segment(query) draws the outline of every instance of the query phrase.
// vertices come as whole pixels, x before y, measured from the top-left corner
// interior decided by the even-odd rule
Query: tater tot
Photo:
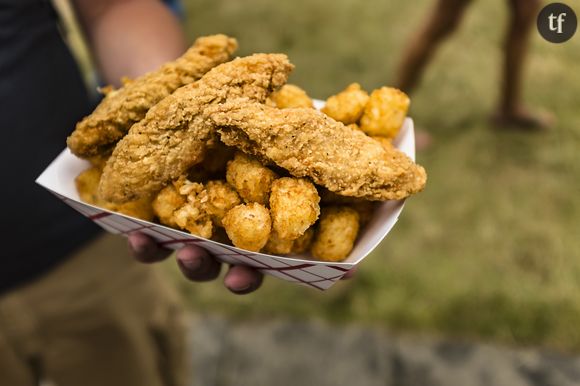
[[[271,232],[270,236],[266,244],[263,249],[263,252],[271,254],[282,255],[288,254],[292,251],[294,240],[289,240],[280,238],[276,232]]]
[[[222,222],[229,238],[232,242],[234,246],[251,251],[257,252],[264,247],[268,240],[272,229],[272,224],[269,211],[265,206],[257,203],[251,203],[247,204],[241,204],[228,211]]]
[[[347,207],[329,207],[322,210],[321,218],[318,226],[318,230],[311,248],[312,255],[317,259],[325,261],[342,261],[348,256],[352,249],[358,233],[359,227],[359,215],[354,209]]]
[[[146,197],[135,201],[131,201],[121,204],[114,204],[101,199],[98,194],[98,186],[102,173],[102,167],[94,166],[80,173],[76,178],[75,182],[78,193],[81,200],[92,205],[98,206],[103,208],[147,221],[152,221],[154,216],[151,199]]]
[[[289,84],[285,84],[282,88],[275,92],[271,94],[270,98],[274,105],[279,108],[291,108],[298,107],[309,108],[313,108],[313,102],[312,100],[303,89],[295,85]]]
[[[80,173],[75,179],[76,188],[80,198],[82,201],[92,205],[101,206],[101,203],[98,196],[98,187],[102,172],[101,168],[93,166]]]
[[[312,243],[314,235],[314,228],[312,227],[307,229],[303,235],[296,239],[293,243],[291,253],[296,254],[300,254],[308,251]]]
[[[385,151],[392,151],[392,150],[394,146],[391,141],[393,140],[385,137],[375,136],[370,137],[372,138],[381,144],[381,145]]]
[[[173,184],[170,184],[158,193],[158,194],[154,199],[152,204],[154,212],[157,216],[161,224],[178,229],[178,226],[173,215],[176,210],[186,203],[185,197],[181,195]]]
[[[255,159],[248,156],[238,151],[233,160],[229,161],[227,165],[226,175],[226,179],[229,184],[233,186],[238,193],[245,202],[255,202],[263,205],[267,205],[272,183],[278,177],[275,173]]]
[[[179,228],[187,230],[194,235],[206,238],[211,238],[213,230],[213,225],[210,216],[205,210],[205,202],[206,193],[203,184],[180,180],[177,184],[182,183],[178,188],[179,194],[186,197],[186,203],[173,212],[174,221]]]
[[[221,221],[227,212],[234,207],[240,204],[241,200],[239,196],[232,186],[225,181],[221,180],[214,181],[209,181],[205,187],[207,196],[204,203],[206,212],[210,215],[213,223],[217,226],[222,227],[223,225]]]
[[[105,208],[136,218],[147,221],[153,221],[155,214],[152,205],[152,199],[148,197],[144,197],[134,201],[130,201],[125,203],[119,204],[108,203]]]
[[[355,123],[359,120],[362,115],[369,98],[368,94],[364,89],[363,91],[358,83],[352,83],[347,88],[336,95],[329,97],[321,111],[332,118],[347,125]]]
[[[360,121],[360,129],[371,136],[380,136],[390,138],[394,138],[398,133],[404,121],[409,107],[410,101],[409,97],[403,92],[394,88],[383,87],[372,92]]]
[[[270,205],[273,227],[276,233],[283,239],[290,240],[294,240],[302,235],[317,220],[320,213],[320,208],[319,206],[320,198],[314,185],[309,180],[289,177],[285,177],[274,181],[272,184],[272,190],[270,196]]]

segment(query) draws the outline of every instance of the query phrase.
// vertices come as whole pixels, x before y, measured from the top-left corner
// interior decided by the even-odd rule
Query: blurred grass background
[[[580,93],[580,34],[561,46],[544,42],[534,30],[525,80],[525,98],[531,106],[551,111],[559,121],[554,129],[540,134],[497,130],[487,124],[498,94],[502,42],[508,14],[505,0],[474,1],[459,32],[441,47],[412,100],[411,114],[417,126],[433,134],[434,145],[418,155],[418,162],[425,166],[430,177],[425,191],[409,200],[398,224],[379,249],[364,261],[356,278],[322,293],[268,277],[261,291],[242,297],[230,296],[219,281],[197,286],[184,281],[171,262],[166,268],[195,312],[219,312],[238,318],[262,319],[269,318],[325,319],[338,323],[362,323],[394,330],[523,345],[541,345],[563,350],[580,351],[580,177],[580,112],[577,99]],[[411,34],[422,24],[432,0],[403,1],[301,0],[271,2],[267,0],[188,0],[186,29],[189,38],[220,32],[235,36],[240,42],[239,55],[261,52],[286,52],[296,67],[291,81],[306,89],[311,96],[324,99],[355,80],[370,90],[393,82],[395,67]],[[580,11],[580,0],[568,1],[568,5]]]

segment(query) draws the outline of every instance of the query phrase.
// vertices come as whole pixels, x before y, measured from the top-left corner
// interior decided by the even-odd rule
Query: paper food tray
[[[266,274],[288,281],[310,286],[322,290],[328,289],[350,269],[359,264],[386,236],[396,223],[404,205],[404,201],[387,201],[379,204],[372,219],[360,232],[354,247],[348,258],[342,262],[323,262],[310,259],[307,254],[284,257],[252,252],[192,235],[188,233],[93,206],[80,201],[75,185],[75,177],[89,166],[88,162],[73,155],[69,150],[65,149],[44,171],[35,181],[53,193],[67,204],[109,232],[126,236],[131,233],[138,231],[148,235],[157,241],[161,246],[172,249],[178,249],[189,244],[198,245],[208,250],[218,259],[226,263],[251,266]],[[414,130],[412,120],[408,117],[393,144],[414,160],[415,156]]]

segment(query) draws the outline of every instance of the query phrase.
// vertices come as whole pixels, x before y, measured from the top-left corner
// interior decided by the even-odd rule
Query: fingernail
[[[202,265],[203,262],[201,257],[195,257],[194,258],[186,259],[178,259],[178,262],[186,269],[192,271],[198,270]]]
[[[128,239],[128,240],[131,247],[134,251],[138,253],[142,253],[146,252],[147,248],[147,245],[131,238]]]

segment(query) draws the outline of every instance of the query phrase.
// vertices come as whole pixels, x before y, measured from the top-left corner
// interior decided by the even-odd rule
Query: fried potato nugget
[[[255,159],[238,151],[234,157],[234,159],[228,162],[226,172],[226,181],[233,186],[245,202],[255,202],[263,205],[267,205],[272,183],[278,176],[271,170]]]
[[[179,228],[189,231],[191,234],[205,238],[211,238],[213,230],[213,225],[209,214],[205,211],[204,202],[205,193],[203,184],[198,183],[194,183],[186,180],[178,190],[181,195],[186,197],[186,203],[179,208],[173,213],[174,221]]]
[[[309,250],[313,240],[314,236],[314,228],[312,227],[307,229],[304,234],[295,240],[294,241],[292,246],[291,253],[295,254],[299,254],[304,253]]]
[[[294,240],[301,236],[310,226],[316,222],[320,213],[320,208],[319,206],[320,198],[314,185],[308,179],[285,177],[274,181],[272,184],[272,190],[270,196],[270,205],[273,227],[274,230],[281,239],[290,240]]]
[[[409,97],[403,92],[395,88],[383,87],[373,91],[367,104],[360,122],[360,129],[371,136],[380,136],[390,138],[394,138],[398,133],[404,121],[409,107],[410,101]]]
[[[369,98],[368,93],[357,83],[352,83],[344,90],[338,94],[327,98],[325,106],[320,110],[325,114],[338,121],[342,122],[347,125],[355,123],[360,119],[362,115]]]
[[[222,220],[226,213],[234,207],[240,204],[241,200],[238,194],[230,184],[222,180],[217,180],[215,181],[209,181],[206,185],[206,198],[204,198],[204,207],[206,211],[210,216],[213,223],[219,227],[223,227]]]
[[[102,199],[98,194],[98,186],[102,173],[102,167],[94,166],[79,174],[74,181],[81,200],[92,205],[141,219],[147,221],[152,221],[154,217],[154,213],[151,200],[147,198],[144,198],[120,204],[113,204]]]
[[[234,246],[251,251],[257,252],[265,246],[270,236],[272,225],[269,210],[264,206],[257,203],[250,203],[248,204],[241,204],[228,211],[222,222],[229,238],[232,242]]]
[[[347,207],[330,207],[323,208],[317,233],[311,248],[311,252],[314,257],[320,260],[327,261],[342,261],[348,256],[352,249],[358,233],[359,227],[359,215],[354,209]]]
[[[293,248],[294,240],[291,240],[280,238],[276,231],[272,231],[267,242],[262,251],[270,254],[283,255],[291,253]]]
[[[313,108],[313,102],[312,100],[303,89],[295,85],[290,84],[286,84],[276,92],[272,93],[269,99],[273,104],[275,106],[279,108],[285,108],[298,107]]]
[[[174,184],[170,184],[158,193],[158,194],[153,201],[153,209],[161,224],[174,228],[179,228],[174,217],[174,212],[186,203],[186,198],[180,194]]]
[[[211,238],[213,230],[213,226],[210,216],[206,211],[204,202],[206,201],[207,194],[202,184],[189,181],[183,176],[159,192],[153,201],[153,209],[162,224],[168,226],[179,229],[184,229],[195,235],[206,238]]]
[[[98,206],[102,206],[102,200],[99,199],[98,194],[98,187],[99,183],[102,173],[102,169],[95,166],[93,166],[80,173],[75,179],[75,185],[80,198],[82,201],[92,205]]]

